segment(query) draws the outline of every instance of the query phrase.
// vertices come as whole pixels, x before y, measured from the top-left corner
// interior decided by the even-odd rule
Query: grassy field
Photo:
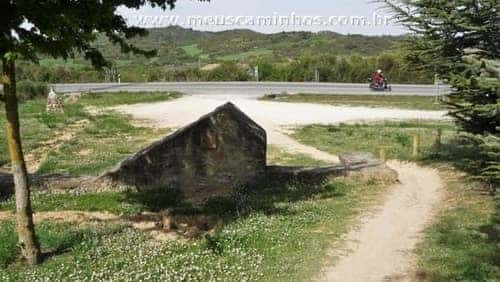
[[[268,165],[277,166],[318,166],[329,165],[328,163],[318,160],[314,159],[307,155],[303,154],[291,154],[282,149],[278,147],[273,145],[269,145],[267,152],[267,159]]]
[[[296,103],[310,103],[325,104],[339,106],[354,106],[377,107],[409,109],[424,110],[444,110],[446,106],[436,101],[435,97],[408,96],[382,95],[375,93],[372,95],[332,95],[310,94],[303,94],[279,96],[273,99],[269,96],[266,96],[261,99],[265,100]]]
[[[411,121],[407,122],[391,122],[356,124],[350,125],[346,124],[334,125],[312,125],[301,128],[292,135],[302,143],[310,145],[324,151],[337,155],[342,153],[355,151],[364,152],[370,152],[378,156],[381,149],[387,150],[387,157],[395,159],[408,160],[412,160],[412,148],[413,136],[418,133],[421,137],[421,149],[423,153],[432,149],[437,137],[438,129],[442,129],[442,140],[444,141],[453,136],[456,130],[453,124],[448,122],[426,122]]]
[[[199,49],[197,44],[192,44],[194,45],[188,45],[181,47],[189,56],[193,57],[197,57],[202,54],[203,54],[203,50]]]
[[[130,281],[155,279],[169,281],[190,280],[245,280],[276,281],[307,280],[321,270],[328,247],[355,224],[358,213],[377,202],[386,187],[385,183],[365,182],[358,180],[331,180],[321,185],[287,185],[277,186],[269,184],[250,189],[243,189],[229,198],[214,199],[198,209],[205,214],[214,214],[224,219],[224,224],[214,236],[182,241],[161,242],[152,240],[148,234],[128,227],[104,223],[77,226],[59,222],[46,221],[38,226],[42,247],[48,254],[46,261],[38,267],[21,271],[22,264],[18,260],[14,228],[11,221],[0,222],[0,280],[30,281],[34,278],[53,281],[68,279],[91,280],[113,280]],[[151,203],[145,204],[146,200],[136,193],[103,193],[83,195],[35,195],[33,200],[35,211],[83,210],[88,211],[108,211],[117,214],[134,214],[151,209]],[[277,151],[273,153],[275,161],[286,164],[299,164],[301,157],[294,159]],[[174,208],[180,205],[178,201],[158,201],[158,197],[150,197],[148,201],[156,201],[157,209]],[[9,200],[0,205],[0,210],[13,210],[13,201]]]
[[[255,49],[257,50],[252,50],[250,51],[233,54],[222,56],[218,59],[225,61],[238,61],[246,59],[250,57],[268,56],[272,55],[273,51],[272,50],[264,49]]]
[[[65,105],[64,113],[52,114],[45,113],[45,100],[41,99],[28,101],[20,104],[21,131],[23,138],[23,144],[26,155],[32,154],[49,153],[48,158],[40,165],[40,172],[46,173],[57,172],[64,172],[76,174],[98,174],[105,168],[114,164],[128,154],[132,153],[148,142],[166,134],[167,130],[155,130],[135,127],[130,124],[128,117],[114,112],[91,114],[86,111],[87,106],[96,109],[124,104],[130,104],[163,101],[180,97],[179,93],[106,93],[98,94],[84,95],[78,103]],[[0,165],[8,162],[7,146],[4,133],[5,127],[5,119],[0,119]],[[68,128],[73,128],[75,136],[69,140],[61,141],[57,150],[52,150],[47,143],[68,132]],[[0,109],[0,116],[4,116],[3,109]],[[37,154],[34,158],[41,157]]]
[[[431,281],[498,281],[500,277],[500,239],[499,235],[500,213],[500,199],[497,199],[497,208],[493,197],[488,193],[484,183],[476,182],[465,176],[461,176],[449,169],[441,167],[442,175],[447,185],[447,206],[444,207],[435,223],[426,230],[424,241],[420,243],[417,249],[420,271],[424,278]],[[495,228],[495,219],[497,224]]]

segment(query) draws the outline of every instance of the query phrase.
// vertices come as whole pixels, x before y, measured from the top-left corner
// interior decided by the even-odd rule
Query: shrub
[[[47,84],[43,82],[35,82],[27,80],[23,80],[25,81],[19,81],[17,84],[17,94],[20,100],[30,100],[39,97],[44,97],[48,94],[49,90]]]

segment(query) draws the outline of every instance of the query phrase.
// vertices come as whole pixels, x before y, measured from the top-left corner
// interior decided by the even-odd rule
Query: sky
[[[216,31],[234,29],[250,29],[265,33],[272,33],[284,31],[332,31],[345,34],[384,35],[398,35],[408,32],[402,27],[397,25],[391,18],[390,12],[371,0],[230,0],[211,0],[211,2],[200,2],[192,0],[179,0],[174,10],[164,11],[158,8],[144,7],[139,10],[122,8],[118,11],[128,20],[129,24],[144,27],[160,27],[172,25],[177,25],[198,30]]]

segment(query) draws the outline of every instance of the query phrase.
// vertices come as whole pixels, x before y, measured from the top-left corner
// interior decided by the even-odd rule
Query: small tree
[[[382,0],[395,14],[396,19],[414,33],[405,46],[407,59],[417,68],[422,68],[438,74],[442,78],[448,80],[454,90],[449,96],[450,114],[465,131],[475,134],[492,134],[499,135],[500,105],[498,101],[500,94],[500,83],[498,71],[493,65],[500,56],[500,19],[499,12],[500,6],[498,0],[457,0],[453,1],[443,0]]]
[[[30,198],[29,182],[23,154],[20,130],[18,108],[18,100],[16,94],[16,59],[21,58],[37,62],[37,54],[43,54],[66,59],[80,53],[98,69],[109,65],[99,50],[91,44],[97,38],[98,34],[104,34],[112,43],[120,46],[122,52],[152,56],[156,52],[142,50],[128,43],[127,40],[135,36],[143,36],[148,33],[145,29],[127,26],[125,19],[116,13],[118,7],[123,7],[138,9],[146,4],[164,9],[173,8],[176,0],[132,0],[110,1],[105,0],[97,1],[29,1],[1,0],[0,5],[0,53],[2,64],[2,75],[1,82],[4,87],[3,94],[0,98],[5,104],[7,122],[6,131],[13,176],[14,176],[18,235],[23,257],[31,264],[37,264],[40,260],[40,248],[35,235]]]

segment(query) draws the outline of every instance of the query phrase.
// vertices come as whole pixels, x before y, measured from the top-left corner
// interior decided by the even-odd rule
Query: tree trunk
[[[40,261],[41,257],[40,247],[35,234],[30,197],[30,192],[27,171],[22,150],[19,121],[18,104],[16,93],[15,64],[14,59],[2,59],[3,67],[3,74],[4,96],[7,120],[6,127],[6,133],[15,187],[17,228],[18,238],[22,254],[29,264],[34,265]]]

